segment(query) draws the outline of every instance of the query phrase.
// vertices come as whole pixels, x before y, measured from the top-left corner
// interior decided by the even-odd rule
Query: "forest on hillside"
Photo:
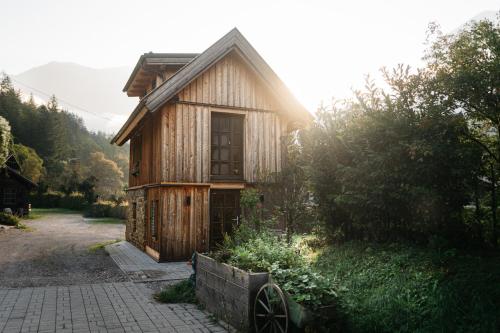
[[[81,118],[60,108],[54,95],[46,105],[36,105],[32,98],[25,103],[21,98],[20,92],[15,90],[8,76],[2,75],[0,86],[0,118],[5,118],[4,124],[10,132],[8,140],[8,149],[10,153],[15,155],[20,164],[22,173],[27,177],[39,184],[38,193],[44,193],[57,191],[69,195],[73,193],[81,193],[90,201],[94,201],[98,198],[120,200],[127,182],[128,168],[128,144],[121,147],[110,144],[111,136],[101,132],[94,133],[86,128]]]

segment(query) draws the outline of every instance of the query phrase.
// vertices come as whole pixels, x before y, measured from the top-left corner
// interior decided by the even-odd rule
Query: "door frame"
[[[233,193],[237,195],[237,203],[235,208],[237,213],[236,214],[236,218],[239,219],[241,214],[241,207],[240,202],[241,198],[240,189],[229,188],[219,188],[215,189],[211,188],[209,194],[209,217],[208,240],[208,249],[214,249],[215,245],[212,235],[213,222],[214,216],[214,211],[215,207],[214,207],[212,199],[214,194],[227,193]],[[222,234],[226,233],[225,232],[224,227],[225,222],[224,219],[221,223],[222,223],[222,229],[223,227]],[[234,220],[232,223],[236,223]],[[223,205],[223,210],[225,207]]]

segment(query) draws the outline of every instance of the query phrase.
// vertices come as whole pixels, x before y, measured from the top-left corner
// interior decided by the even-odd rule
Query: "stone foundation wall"
[[[126,240],[133,244],[140,249],[144,251],[146,243],[146,190],[142,189],[132,190],[127,193],[128,206],[126,228]],[[135,220],[134,218],[134,205],[136,209]]]

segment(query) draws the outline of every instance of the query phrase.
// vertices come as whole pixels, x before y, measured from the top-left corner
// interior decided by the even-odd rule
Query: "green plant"
[[[104,217],[112,217],[122,219],[126,219],[127,204],[123,203],[118,205],[111,201],[99,201],[94,203],[88,207],[84,214],[85,217],[95,217],[99,218]]]
[[[160,292],[155,295],[155,299],[161,302],[166,303],[196,303],[195,289],[192,280],[185,280],[168,286]]]
[[[122,241],[121,239],[114,239],[116,240],[111,240],[97,243],[89,247],[89,251],[93,253],[98,252],[96,251],[102,250],[108,245],[109,245]]]
[[[226,253],[227,257],[226,262],[241,269],[256,272],[268,272],[273,265],[282,268],[289,268],[304,265],[305,261],[299,252],[297,248],[289,245],[286,241],[268,233],[262,232],[256,236],[231,248],[227,248]]]
[[[286,269],[279,268],[279,265],[273,265],[271,272],[273,280],[285,291],[289,294],[294,301],[305,306],[310,310],[314,311],[324,306],[335,305],[337,298],[337,293],[335,292],[334,283],[329,279],[316,272],[312,271],[310,267],[304,266]]]
[[[17,226],[19,223],[19,218],[13,215],[5,213],[0,213],[0,224],[11,226]]]

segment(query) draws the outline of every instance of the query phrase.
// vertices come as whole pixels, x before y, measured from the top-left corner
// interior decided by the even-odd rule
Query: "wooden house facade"
[[[194,251],[204,252],[222,239],[224,233],[231,231],[239,215],[239,191],[255,183],[261,174],[280,172],[283,160],[282,138],[293,128],[310,120],[310,115],[296,100],[271,69],[236,28],[235,28],[201,54],[179,54],[147,53],[141,57],[124,89],[128,95],[141,98],[138,105],[112,142],[121,145],[130,139],[130,169],[128,194],[129,212],[125,238],[158,260],[181,260],[189,258]]]

